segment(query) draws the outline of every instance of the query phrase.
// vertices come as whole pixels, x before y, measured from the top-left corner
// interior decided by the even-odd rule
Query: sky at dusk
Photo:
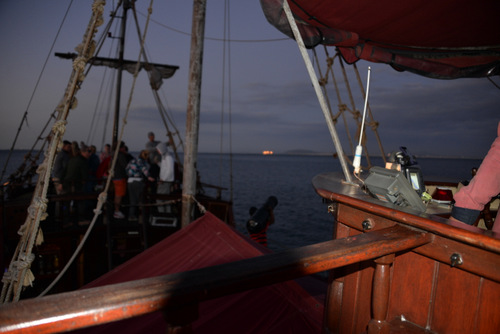
[[[266,150],[282,153],[292,150],[305,150],[319,152],[334,152],[334,147],[308,75],[295,42],[288,39],[266,21],[258,0],[230,1],[229,20],[224,22],[224,0],[208,0],[207,5],[200,122],[199,152],[210,152],[257,153]],[[357,63],[364,86],[368,66],[372,67],[369,100],[375,120],[379,122],[379,133],[386,153],[405,145],[415,155],[457,156],[483,158],[496,136],[497,125],[500,120],[500,90],[486,79],[436,80],[394,70],[386,65],[361,61]],[[27,119],[17,140],[16,149],[29,149],[62,97],[71,72],[71,62],[54,57],[54,52],[72,52],[81,41],[90,17],[92,0],[75,0],[55,41],[70,0],[18,0],[0,2],[0,41],[2,48],[0,67],[0,149],[10,149],[24,112],[28,110]],[[174,76],[164,82],[160,93],[180,132],[185,131],[192,4],[190,0],[158,0],[153,2],[153,12],[146,40],[146,49],[150,62],[176,65],[180,67]],[[93,132],[89,130],[96,106],[96,98],[101,90],[101,99],[112,109],[106,97],[107,88],[101,88],[104,68],[93,68],[77,96],[78,106],[71,115],[64,139],[82,141],[101,147],[105,117],[102,108],[95,115]],[[166,140],[165,132],[145,75],[140,73],[123,139],[133,152],[144,148],[148,131],[154,131],[158,140]],[[137,37],[126,41],[125,58],[136,61],[138,56]],[[144,29],[149,1],[139,0],[136,4],[140,26]],[[355,78],[351,76],[356,108],[362,111],[364,103]],[[130,90],[130,74],[125,72],[122,106],[126,105]],[[127,30],[131,35],[137,36],[130,13]],[[105,16],[106,21],[114,1],[107,1]],[[368,150],[377,155],[376,143],[371,143]],[[340,136],[344,140],[343,125],[338,124]],[[331,103],[335,110],[338,102],[332,95]],[[103,48],[102,56],[115,56]],[[223,37],[229,35],[230,43],[222,43]],[[337,71],[338,82],[342,82],[341,73]],[[46,61],[45,71],[36,85]],[[109,130],[105,142],[111,142]],[[317,54],[324,55],[321,47]],[[500,84],[497,76],[494,81]]]

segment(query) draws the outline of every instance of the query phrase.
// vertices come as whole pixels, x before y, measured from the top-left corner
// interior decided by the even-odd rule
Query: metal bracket
[[[461,255],[462,254],[457,253],[453,253],[450,258],[451,266],[451,267],[455,267],[463,264],[463,259]]]

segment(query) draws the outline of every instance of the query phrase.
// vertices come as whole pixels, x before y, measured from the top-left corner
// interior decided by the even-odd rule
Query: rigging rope
[[[66,129],[67,118],[70,110],[76,106],[75,94],[79,88],[79,84],[84,78],[83,72],[86,62],[92,55],[95,49],[95,45],[93,40],[96,28],[102,25],[102,14],[104,10],[104,0],[95,0],[92,9],[92,15],[82,42],[78,47],[78,56],[73,63],[73,70],[63,100],[59,105],[57,109],[59,113],[55,124],[52,129],[51,142],[44,161],[37,170],[39,177],[25,223],[21,227],[19,231],[22,235],[6,274],[2,280],[4,284],[2,288],[1,300],[5,303],[19,300],[22,288],[25,284],[31,284],[29,279],[33,276],[26,262],[33,258],[32,253],[33,246],[40,232],[40,222],[47,217],[47,194],[50,178],[50,174],[58,147],[61,143]]]
[[[3,303],[19,300],[22,287],[29,282],[25,282],[26,277],[30,278],[32,274],[25,261],[32,258],[32,248],[39,234],[40,222],[46,218],[47,194],[52,166],[54,162],[57,149],[61,143],[66,127],[69,110],[75,108],[77,103],[75,96],[80,84],[84,79],[83,71],[86,63],[95,50],[95,44],[93,40],[96,30],[103,23],[102,14],[104,10],[104,0],[95,0],[92,9],[92,15],[82,42],[77,48],[78,56],[73,63],[73,70],[63,100],[57,108],[58,112],[57,120],[52,129],[51,142],[44,161],[37,170],[39,176],[31,204],[28,210],[28,215],[25,222],[19,231],[22,235],[6,274],[2,280],[3,284],[1,299]]]
[[[111,88],[114,81],[114,77],[110,80],[106,89],[103,89],[107,75],[107,69],[106,67],[100,84],[99,93],[96,102],[88,134],[86,143],[91,143],[98,128],[94,126],[94,122],[99,110],[99,106],[101,102],[101,95],[104,91],[108,92]],[[110,19],[100,35],[96,44],[97,44],[95,55],[97,55],[103,47],[105,42],[108,37],[116,35],[116,30],[111,35],[110,30],[120,8],[121,8],[123,0],[120,0],[109,15]],[[108,126],[110,113],[111,113],[111,99],[108,99],[108,105],[104,108],[105,120],[103,126],[103,136],[102,134],[100,149],[103,150],[106,140],[106,130]],[[108,53],[108,58],[111,58],[111,53],[113,49],[114,39],[112,39],[113,41]],[[86,77],[94,65],[90,63],[85,73]],[[114,28],[118,30],[118,25]],[[104,96],[108,96],[107,94],[103,94]]]
[[[207,210],[206,209],[196,198],[195,196],[191,195],[189,195],[192,200],[197,204],[198,208],[201,213],[201,214],[205,214]]]
[[[226,42],[249,43],[258,43],[269,42],[288,41],[291,39],[287,37],[272,39],[226,39],[225,37],[221,38],[206,37],[203,39],[221,42]],[[187,32],[171,27],[153,19],[150,21],[166,29],[183,35],[190,36],[191,36],[191,33]],[[147,16],[140,11],[137,11],[140,15]]]
[[[328,53],[328,50],[324,47],[326,58],[327,65],[327,69],[325,72],[325,77],[323,77],[319,60],[315,49],[313,49],[313,53],[315,57],[319,75],[320,75],[320,84],[323,89],[325,97],[327,102],[329,113],[332,118],[334,123],[336,124],[339,116],[342,116],[344,123],[345,129],[348,139],[352,154],[354,152],[354,148],[348,125],[344,111],[346,110],[346,105],[342,103],[342,99],[335,76],[333,69],[334,60],[337,55],[330,57]],[[326,85],[328,82],[328,76],[331,75],[333,84],[334,84],[338,101],[339,111],[334,117],[332,110],[331,105],[328,94],[326,89]]]
[[[147,71],[152,91],[159,112],[164,125],[167,131],[167,136],[173,148],[175,160],[180,168],[183,169],[181,160],[178,153],[178,148],[184,149],[184,145],[181,137],[180,132],[176,126],[172,116],[168,112],[164,106],[162,102],[158,93],[159,88],[154,84],[155,80],[153,77],[153,71]],[[137,16],[137,11],[134,6],[133,14],[139,39],[142,41],[140,28]],[[143,58],[146,65],[150,65],[151,63],[149,60],[144,47],[141,53]],[[170,129],[169,123],[174,129],[173,133]],[[177,138],[177,142],[174,138],[174,134]],[[149,16],[147,20],[151,20]]]
[[[0,181],[2,181],[6,171],[12,153],[15,147],[17,140],[22,129],[23,123],[28,121],[27,118],[30,107],[46,67],[54,48],[56,42],[61,31],[68,14],[74,0],[71,0],[66,11],[58,30],[50,48],[41,71],[39,75],[34,88],[31,95],[21,121],[19,127],[12,145],[9,151],[9,153],[0,177]],[[28,154],[29,156],[34,147],[32,147]],[[45,131],[46,127],[45,126],[42,133]],[[41,137],[39,136],[35,144]]]
[[[233,164],[232,131],[232,80],[231,82],[232,74],[231,69],[232,69],[231,65],[231,61],[230,42],[228,44],[229,53],[228,62],[228,104],[229,104],[228,108],[229,145],[229,178],[230,202],[233,202],[234,191],[234,187],[233,183],[234,179],[233,170]],[[229,42],[230,41],[230,31],[229,30],[228,35]],[[228,21],[230,16],[229,9],[228,11]],[[229,7],[229,0],[227,0],[227,4]],[[227,25],[230,27],[230,24]]]
[[[223,146],[224,140],[224,115],[226,108],[226,99],[225,95],[226,91],[226,77],[228,81],[227,89],[228,97],[227,96],[228,105],[227,109],[228,115],[229,154],[229,178],[230,200],[232,203],[233,199],[233,172],[232,161],[233,157],[232,150],[232,99],[231,66],[231,40],[230,38],[231,34],[230,29],[231,25],[230,20],[230,2],[226,0],[224,4],[224,14],[223,39],[222,74],[221,101],[220,137],[219,176],[219,185],[223,184],[222,176],[224,175],[223,170],[223,154],[224,150]],[[227,69],[227,75],[226,72],[226,67]]]
[[[138,58],[133,76],[133,82],[131,88],[125,113],[117,142],[117,146],[114,152],[112,160],[109,169],[109,176],[106,181],[104,189],[99,196],[97,207],[94,211],[94,216],[88,228],[77,249],[73,254],[73,255],[61,272],[47,289],[39,295],[39,297],[44,295],[57,283],[67,270],[83,247],[95,224],[99,215],[102,213],[102,207],[106,201],[112,178],[113,178],[113,172],[117,159],[119,151],[118,147],[122,140],[124,134],[128,116],[130,109],[135,86],[140,68],[140,64],[141,54],[143,50],[145,38],[148,29],[149,20],[147,20],[143,38],[141,40],[141,49]],[[153,0],[151,0],[149,10],[150,15],[152,12],[152,6]],[[133,6],[132,10],[136,10]]]
[[[147,20],[144,35],[141,40],[141,49],[138,58],[133,76],[133,80],[123,121],[117,141],[117,146],[114,152],[112,160],[109,169],[109,176],[106,181],[104,189],[99,196],[97,206],[94,212],[94,216],[84,236],[70,259],[63,269],[49,287],[38,296],[40,297],[46,294],[57,283],[67,270],[83,247],[95,224],[99,215],[102,213],[102,208],[106,201],[112,178],[113,178],[113,172],[117,159],[119,151],[118,147],[122,140],[124,134],[128,116],[130,109],[135,86],[140,68],[141,55],[143,50],[145,38],[148,28],[149,20]],[[149,13],[152,14],[152,6],[153,0],[151,0],[149,8]],[[136,10],[133,6],[132,10]]]
[[[300,32],[290,8],[287,0],[283,0],[283,9],[289,23],[303,59],[312,84],[326,122],[334,145],[337,152],[339,152],[339,159],[343,173],[347,183],[352,183],[352,181],[343,154],[343,150],[333,121],[330,117],[330,112],[327,105],[326,100],[319,84],[319,80],[310,60],[304,43]]]
[[[346,135],[348,139],[351,150],[351,154],[354,155],[354,146],[348,120],[346,117],[346,112],[350,113],[355,121],[357,130],[356,136],[358,139],[360,135],[361,125],[360,118],[361,114],[356,108],[352,91],[346,69],[338,50],[333,57],[331,57],[326,46],[324,46],[326,69],[325,73],[323,74],[320,64],[319,58],[315,48],[312,51],[316,61],[318,73],[320,77],[318,81],[323,89],[332,120],[336,124],[340,116],[342,117]],[[351,105],[350,109],[343,101],[341,91],[337,82],[334,71],[334,60],[338,57],[338,62],[343,75],[344,83]],[[378,122],[374,120],[373,114],[368,103],[367,110],[367,115],[369,119],[366,123],[372,130],[375,136],[382,157],[385,163],[385,154],[378,132]],[[326,86],[331,76],[338,103],[338,113],[334,115],[331,109],[331,105],[328,94],[326,92]],[[365,99],[365,91],[356,64],[352,64],[351,67],[357,79],[358,84],[361,94]],[[364,150],[368,166],[371,167],[370,157],[366,145],[366,136],[363,135],[362,145]],[[352,164],[348,157],[345,158]]]

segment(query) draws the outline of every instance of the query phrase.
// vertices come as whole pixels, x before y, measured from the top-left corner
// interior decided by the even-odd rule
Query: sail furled
[[[155,90],[157,90],[162,86],[163,80],[172,77],[179,68],[178,66],[143,62],[141,62],[139,66],[139,71],[144,69],[148,72],[151,86]],[[122,65],[118,59],[99,57],[92,57],[88,63],[94,66],[104,66],[116,69],[122,66],[122,68],[131,74],[135,73],[137,65],[137,61],[123,60]],[[66,59],[74,59],[77,55],[73,53],[56,53],[56,56]]]
[[[288,0],[306,47],[311,48],[321,44],[336,46],[347,63],[353,63],[361,59],[373,62],[388,64],[398,71],[408,71],[428,77],[443,79],[452,79],[464,77],[484,77],[500,74],[500,21],[497,16],[500,11],[500,2],[493,0],[480,0],[472,2],[467,0],[440,0],[431,2],[416,0],[403,1],[385,0],[374,1],[366,0]],[[280,31],[293,39],[293,35],[283,10],[283,0],[261,0],[262,9],[268,21]]]

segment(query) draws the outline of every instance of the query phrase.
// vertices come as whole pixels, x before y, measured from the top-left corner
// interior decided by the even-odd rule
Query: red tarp
[[[291,281],[224,297],[200,303],[199,318],[193,325],[194,333],[320,333],[323,313],[323,303],[309,294],[295,282]],[[265,252],[261,247],[238,233],[210,213],[206,214],[188,226],[120,266],[84,287],[88,288],[191,270],[244,259],[261,255]],[[96,333],[165,333],[166,324],[161,312],[78,331]]]
[[[347,63],[352,63],[360,59],[389,64],[398,70],[405,70],[429,77],[447,79],[466,77],[481,77],[500,74],[500,4],[499,0],[438,0],[434,1],[422,0],[376,0],[289,0],[290,7],[296,19],[306,46],[312,48],[319,44],[336,45]],[[293,37],[282,7],[283,0],[261,0],[261,5],[268,21],[288,36]]]

